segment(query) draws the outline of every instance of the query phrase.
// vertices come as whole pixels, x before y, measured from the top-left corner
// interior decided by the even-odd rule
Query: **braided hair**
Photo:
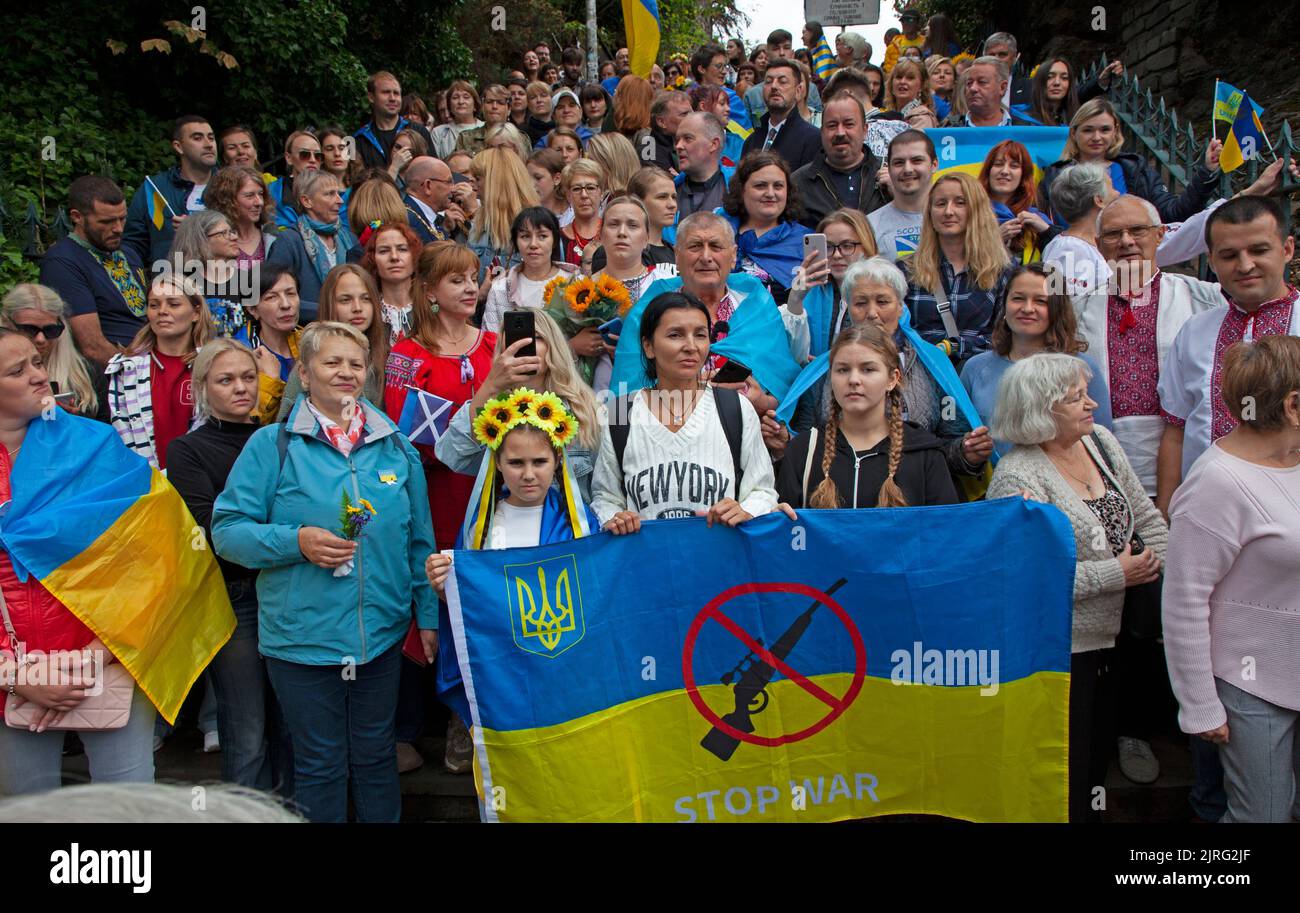
[[[895,478],[902,457],[904,429],[903,419],[902,378],[886,396],[886,414],[889,424],[889,457],[887,477],[881,485],[876,507],[907,507],[907,500]],[[842,506],[841,494],[831,478],[831,468],[836,454],[842,408],[831,392],[823,444],[822,471],[823,478],[808,500],[809,507],[817,509],[827,508],[836,509]],[[900,371],[900,362],[897,348],[892,339],[874,324],[861,324],[845,328],[839,333],[830,348],[829,361],[832,366],[840,350],[849,345],[863,345],[879,354],[890,372]]]

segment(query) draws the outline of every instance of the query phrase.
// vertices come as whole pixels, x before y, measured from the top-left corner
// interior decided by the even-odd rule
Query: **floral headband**
[[[544,431],[554,447],[562,451],[578,433],[578,421],[556,394],[549,392],[539,393],[530,389],[521,387],[509,393],[503,394],[487,402],[473,422],[472,430],[477,441],[494,452],[498,449],[508,432],[522,425],[529,425]]]

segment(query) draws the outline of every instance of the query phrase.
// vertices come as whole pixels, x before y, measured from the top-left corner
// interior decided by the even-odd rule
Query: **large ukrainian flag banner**
[[[660,43],[660,30],[657,0],[621,0],[629,52],[629,66],[633,74],[648,79],[657,57]]]
[[[1035,181],[1040,183],[1046,169],[1062,158],[1062,153],[1069,134],[1069,127],[1035,127],[1010,126],[1006,127],[974,127],[931,129],[925,131],[935,144],[938,161],[937,177],[951,170],[960,170],[978,178],[983,162],[992,148],[1005,140],[1020,142],[1026,147],[1035,165]]]
[[[457,551],[447,591],[453,630],[471,708],[482,816],[487,821],[600,821],[705,822],[829,821],[901,813],[927,813],[977,821],[1065,821],[1071,610],[1075,555],[1071,527],[1057,508],[1016,498],[958,506],[801,512],[797,523],[773,513],[734,530],[691,519],[646,522],[635,536],[601,535],[533,549]],[[701,472],[628,480],[633,485],[705,485]]]
[[[123,664],[163,717],[173,723],[192,683],[233,633],[235,621],[220,571],[201,529],[174,488],[143,458],[127,450],[111,427],[57,409],[32,421],[11,473],[13,497],[0,515],[0,546],[8,553],[20,581],[33,576],[96,634]]]

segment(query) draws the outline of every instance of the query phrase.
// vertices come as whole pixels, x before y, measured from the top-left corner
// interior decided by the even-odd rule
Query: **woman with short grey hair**
[[[903,380],[902,397],[906,420],[935,435],[942,443],[947,465],[954,476],[974,476],[981,473],[993,445],[986,428],[971,429],[969,422],[956,410],[943,408],[946,400],[967,396],[954,372],[934,368],[935,362],[926,357],[935,347],[923,340],[910,325],[910,317],[903,303],[908,285],[900,270],[886,258],[876,256],[855,262],[846,271],[841,282],[841,297],[845,304],[844,326],[874,323],[893,339],[899,351]],[[791,427],[798,433],[816,425],[824,427],[829,407],[829,386],[823,377],[820,387],[811,387],[794,411]]]
[[[862,35],[856,32],[849,31],[839,34],[835,38],[837,61],[842,67],[860,67],[869,61],[872,53],[872,47]]]
[[[245,322],[244,299],[240,294],[236,275],[239,255],[238,232],[227,216],[214,209],[196,211],[185,218],[177,229],[164,269],[186,276],[202,289],[213,319],[214,328],[219,337],[231,337]]]
[[[1073,528],[1077,556],[1071,629],[1070,754],[1070,821],[1098,820],[1091,802],[1094,790],[1103,784],[1114,740],[1113,727],[1114,699],[1109,666],[1121,620],[1126,589],[1156,581],[1165,554],[1168,531],[1112,433],[1092,421],[1096,403],[1086,393],[1092,370],[1075,356],[1059,353],[1037,353],[1010,366],[999,387],[993,435],[1016,446],[997,463],[987,497],[1022,496],[1054,505],[1063,512]]]

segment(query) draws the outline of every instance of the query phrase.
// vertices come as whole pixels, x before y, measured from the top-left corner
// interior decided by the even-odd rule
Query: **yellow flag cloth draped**
[[[660,40],[659,14],[656,0],[622,0],[622,6],[630,59],[629,65],[633,74],[647,79],[658,55]]]
[[[8,554],[21,581],[32,575],[97,635],[126,668],[163,717],[173,723],[193,682],[234,632],[235,621],[221,574],[204,535],[178,493],[155,468],[125,447],[111,427],[56,409],[51,417],[33,419],[11,475],[13,497],[0,516],[0,545]]]

